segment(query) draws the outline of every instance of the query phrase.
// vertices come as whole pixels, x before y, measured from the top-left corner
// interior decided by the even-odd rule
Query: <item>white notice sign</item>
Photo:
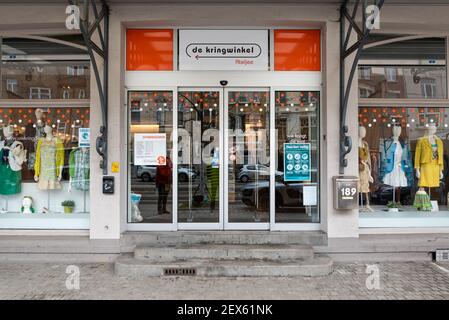
[[[303,189],[303,205],[306,206],[313,206],[317,205],[317,187],[315,186],[304,186]]]
[[[166,165],[166,133],[156,133],[140,134],[134,134],[134,165]]]
[[[268,45],[268,30],[179,30],[179,70],[269,70]]]

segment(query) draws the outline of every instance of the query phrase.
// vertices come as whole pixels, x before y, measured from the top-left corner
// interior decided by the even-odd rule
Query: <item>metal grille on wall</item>
[[[100,0],[101,8],[99,11],[95,0],[81,0],[76,2],[72,0],[68,0],[69,5],[80,5],[82,2],[82,14],[80,18],[80,30],[84,40],[91,62],[99,94],[102,114],[102,124],[100,128],[100,135],[97,139],[96,144],[96,149],[98,153],[102,158],[100,165],[104,175],[108,174],[107,148],[108,112],[108,51],[109,39],[108,35],[109,31],[109,8],[105,0]],[[96,54],[103,60],[103,73],[101,78],[98,65],[98,60]],[[101,46],[99,46],[91,39],[96,32]],[[94,19],[91,24],[89,20],[89,14],[90,8],[94,15]]]

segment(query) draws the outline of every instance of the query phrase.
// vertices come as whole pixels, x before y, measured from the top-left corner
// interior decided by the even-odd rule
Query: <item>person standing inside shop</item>
[[[170,213],[166,208],[169,193],[171,188],[172,182],[172,163],[170,157],[167,156],[165,165],[157,166],[156,172],[156,176],[155,180],[158,191],[158,214],[168,214]]]

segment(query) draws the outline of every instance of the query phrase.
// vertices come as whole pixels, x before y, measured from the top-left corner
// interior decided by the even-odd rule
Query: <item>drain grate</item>
[[[449,250],[447,249],[443,249],[445,250],[436,250],[436,261],[439,262],[449,262]]]
[[[164,275],[172,275],[191,276],[195,276],[196,274],[196,269],[194,268],[165,268],[164,271]]]

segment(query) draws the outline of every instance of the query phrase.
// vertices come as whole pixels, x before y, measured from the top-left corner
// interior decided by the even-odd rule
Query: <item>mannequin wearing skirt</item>
[[[435,135],[437,129],[435,124],[431,124],[428,128],[426,135],[418,140],[415,153],[415,162],[416,176],[419,180],[418,185],[420,187],[415,196],[414,206],[419,210],[426,211],[430,211],[432,208],[430,200],[430,188],[440,186],[440,181],[443,177],[443,144],[440,138]],[[429,195],[425,191],[425,187],[429,188]]]
[[[402,167],[403,149],[399,139],[402,130],[400,126],[394,126],[392,130],[393,131],[392,142],[390,148],[394,148],[393,166],[393,170],[385,175],[383,178],[383,183],[393,187],[393,201],[400,202],[400,190],[397,197],[396,195],[396,188],[407,187],[408,183],[407,178],[404,171]]]

